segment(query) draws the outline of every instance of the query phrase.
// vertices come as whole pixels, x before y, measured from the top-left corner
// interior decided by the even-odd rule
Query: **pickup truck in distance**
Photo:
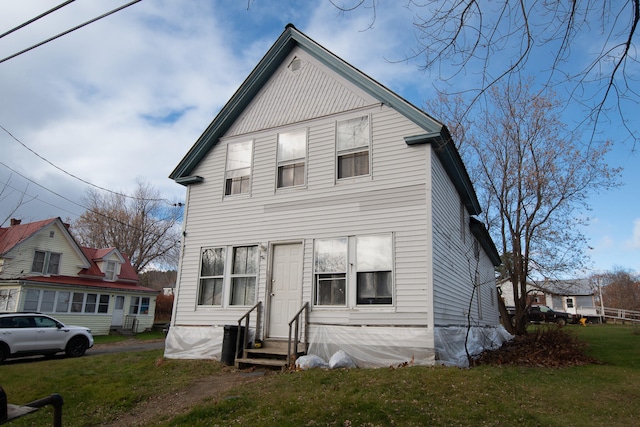
[[[571,316],[565,312],[556,311],[544,305],[531,305],[527,310],[527,316],[528,322],[539,323],[555,323],[561,326],[567,324],[571,320]],[[513,324],[513,317],[515,314],[515,307],[508,305],[507,309],[511,318]]]

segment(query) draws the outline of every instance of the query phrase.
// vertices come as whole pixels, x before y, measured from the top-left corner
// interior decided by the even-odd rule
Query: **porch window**
[[[235,247],[233,250],[233,265],[231,277],[231,305],[242,305],[249,306],[255,304],[256,287],[258,270],[258,246],[249,246],[247,247]]]
[[[46,290],[42,292],[42,300],[40,304],[40,308],[39,311],[44,312],[53,312],[56,291],[50,291]]]
[[[280,188],[305,185],[305,169],[306,159],[307,137],[306,130],[285,133],[278,134],[277,172],[277,187]]]
[[[392,304],[392,274],[393,268],[392,243],[392,239],[391,235],[373,235],[371,236],[359,236],[356,238],[357,276],[357,304]]]
[[[59,274],[59,270],[61,254],[57,253],[53,253],[48,251],[35,251],[31,271],[35,273],[50,275],[55,275]]]
[[[98,313],[108,313],[109,301],[109,295],[100,295],[99,298],[98,309]]]
[[[237,142],[228,144],[227,149],[227,156],[225,174],[225,195],[229,195],[249,193],[250,189],[250,183],[252,163],[252,157],[253,141],[245,141],[243,142]]]
[[[222,305],[223,286],[225,257],[225,252],[224,248],[207,248],[202,251],[200,277],[200,289],[198,303],[200,305]]]
[[[58,296],[56,306],[56,312],[60,312],[64,313],[68,312],[69,308],[69,304],[71,296],[71,292],[58,292]]]
[[[130,307],[129,314],[134,315],[144,315],[149,313],[150,299],[149,297],[131,297],[131,302]]]
[[[33,289],[28,289],[26,293],[25,303],[23,307],[25,311],[38,311],[38,306],[40,295],[40,291]]]
[[[84,293],[80,293],[74,292],[73,294],[73,298],[71,306],[71,312],[74,313],[78,313],[82,312],[85,294]]]
[[[335,239],[328,239],[316,240],[314,246],[315,290],[314,304],[318,305],[337,305],[344,306],[346,303],[346,288],[347,256],[348,238],[337,238]]]
[[[86,295],[86,301],[84,309],[85,314],[86,313],[95,313],[96,309],[97,298],[97,294],[94,294],[90,293]]]
[[[364,116],[348,120],[337,122],[336,142],[337,148],[337,174],[338,179],[348,178],[357,176],[368,175],[370,162],[369,160],[370,144],[369,116]]]

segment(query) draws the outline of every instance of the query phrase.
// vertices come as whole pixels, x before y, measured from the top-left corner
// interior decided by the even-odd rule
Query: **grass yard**
[[[603,364],[558,368],[483,366],[467,369],[436,367],[412,367],[396,369],[322,371],[316,370],[267,375],[241,387],[234,387],[215,399],[195,399],[191,408],[176,415],[160,416],[145,424],[167,426],[463,426],[625,426],[636,425],[640,415],[640,329],[622,325],[590,325],[586,327],[571,325],[567,329],[589,343],[588,353]],[[187,388],[196,380],[231,374],[231,370],[214,361],[163,360],[161,350],[142,352],[0,365],[0,383],[5,389],[11,403],[25,403],[57,391],[64,397],[63,421],[65,426],[91,426],[109,422],[125,414],[135,414],[139,404],[158,394],[169,396]],[[11,426],[32,426],[51,425],[52,411],[44,408],[37,413],[12,422]]]

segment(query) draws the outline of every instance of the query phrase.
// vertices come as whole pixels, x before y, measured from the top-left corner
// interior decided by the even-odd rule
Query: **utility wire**
[[[69,0],[59,5],[24,23],[0,35],[0,38],[4,37],[26,26],[47,15],[75,1],[76,0]]]
[[[42,160],[49,164],[63,173],[88,185],[115,195],[121,196],[127,198],[138,200],[151,201],[157,201],[168,202],[171,204],[167,199],[142,199],[131,196],[117,192],[111,190],[94,184],[75,175],[67,171],[56,165],[33,150],[16,137],[8,130],[0,124],[0,128],[12,138],[26,149]]]
[[[106,17],[141,1],[143,0],[135,0],[104,14],[92,19],[52,37],[28,48],[18,52],[5,58],[0,60],[0,63],[2,63],[45,44],[72,32],[83,27]]]

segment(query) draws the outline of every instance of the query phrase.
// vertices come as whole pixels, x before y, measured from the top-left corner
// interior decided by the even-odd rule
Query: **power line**
[[[69,0],[64,3],[57,6],[41,14],[36,17],[31,19],[24,23],[0,35],[0,38],[4,37],[26,26],[47,15],[71,3],[76,0]]]
[[[84,183],[85,184],[110,193],[116,195],[131,199],[147,201],[155,201],[170,202],[166,199],[149,199],[139,198],[121,193],[99,186],[77,176],[61,168],[39,154],[29,147],[14,135],[2,125],[0,123],[0,128],[12,138],[26,149],[39,158],[52,166],[67,175]]]
[[[110,15],[126,8],[143,0],[135,0],[104,14],[83,23],[77,26],[56,35],[39,43],[0,60],[0,64],[20,55],[43,45],[72,32],[83,27],[106,17]]]

